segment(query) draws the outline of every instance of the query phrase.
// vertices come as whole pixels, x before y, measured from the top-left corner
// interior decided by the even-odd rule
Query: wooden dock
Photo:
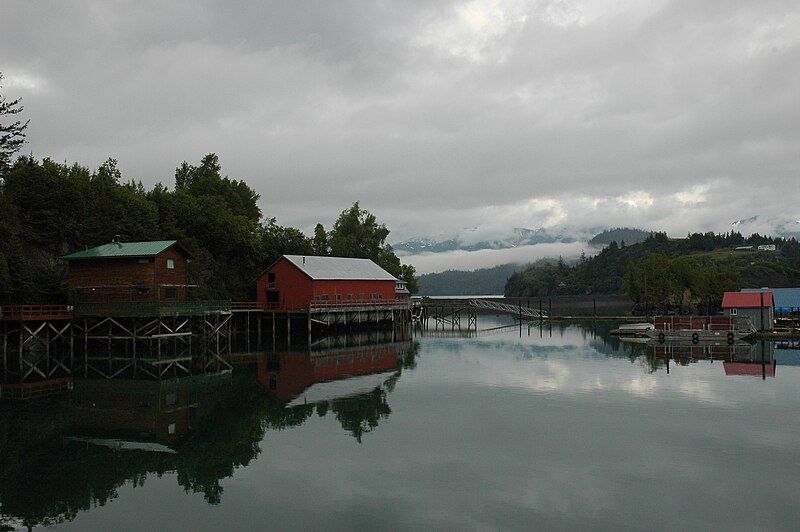
[[[109,379],[141,376],[156,379],[231,369],[225,359],[230,349],[231,323],[231,302],[197,300],[193,301],[131,301],[82,303],[74,305],[16,305],[0,307],[0,382],[4,387],[4,397],[32,398],[63,386],[61,379],[69,379],[79,374],[86,378],[91,375]]]

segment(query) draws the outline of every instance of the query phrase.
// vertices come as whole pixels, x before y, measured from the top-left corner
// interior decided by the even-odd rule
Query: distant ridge
[[[419,289],[419,294],[425,296],[478,295],[503,294],[507,280],[514,274],[534,266],[538,266],[555,263],[555,259],[542,259],[532,264],[517,264],[513,263],[500,265],[490,268],[477,269],[472,271],[449,270],[442,272],[425,274],[418,277]]]
[[[626,228],[614,228],[603,231],[588,241],[590,245],[599,247],[609,245],[612,241],[620,244],[624,242],[627,245],[643,242],[654,232],[635,228]]]

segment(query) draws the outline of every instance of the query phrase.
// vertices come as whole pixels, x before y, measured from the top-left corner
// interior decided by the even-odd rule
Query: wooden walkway
[[[50,321],[71,320],[73,316],[72,307],[65,305],[11,305],[0,307],[0,321]]]
[[[528,319],[547,319],[547,313],[543,310],[528,307],[519,305],[517,306],[493,300],[483,299],[469,299],[469,305],[474,308],[499,313],[509,314]]]

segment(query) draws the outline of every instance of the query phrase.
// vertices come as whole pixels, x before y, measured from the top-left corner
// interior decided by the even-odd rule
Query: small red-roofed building
[[[746,317],[750,319],[756,330],[772,330],[774,321],[773,296],[771,292],[764,292],[725,292],[723,298],[722,306],[725,316],[735,317],[739,318]]]

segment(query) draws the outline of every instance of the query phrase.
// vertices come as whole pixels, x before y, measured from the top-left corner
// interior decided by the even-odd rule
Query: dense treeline
[[[420,275],[418,280],[420,295],[494,295],[503,293],[507,279],[513,274],[531,267],[531,264],[523,264],[511,263],[488,268],[483,268],[470,271],[454,270]],[[540,265],[555,263],[554,259],[542,259],[533,264]]]
[[[639,306],[684,312],[713,309],[718,305],[722,291],[738,289],[743,286],[797,286],[800,282],[800,243],[794,238],[787,239],[764,236],[756,234],[745,237],[736,231],[725,234],[703,233],[690,234],[685,239],[669,239],[665,233],[654,233],[641,243],[630,245],[612,243],[593,257],[582,256],[576,264],[571,266],[561,260],[555,265],[533,267],[513,275],[507,281],[505,291],[506,296],[532,296],[566,294],[627,294]],[[761,244],[775,244],[777,251],[758,251],[754,248]],[[753,250],[734,250],[739,246],[754,246]]]
[[[65,300],[65,266],[59,257],[66,253],[109,242],[118,236],[124,241],[178,239],[196,255],[190,269],[191,283],[199,285],[197,297],[246,298],[253,296],[255,278],[268,264],[287,253],[306,254],[318,253],[373,259],[393,275],[404,278],[415,289],[413,267],[403,265],[386,242],[389,230],[372,215],[355,204],[343,212],[328,233],[320,224],[314,238],[309,238],[298,229],[279,225],[274,218],[263,218],[258,205],[259,195],[243,181],[223,176],[217,155],[208,154],[196,166],[185,162],[176,169],[172,190],[160,183],[147,191],[142,183],[123,178],[115,160],[109,159],[95,171],[76,164],[70,165],[23,156],[0,174],[0,302],[53,302]]]
[[[612,242],[625,242],[630,245],[643,241],[653,232],[635,228],[614,228],[602,231],[587,242],[593,246],[600,247],[609,245]]]
[[[28,122],[17,117],[23,110],[21,99],[10,99],[0,93],[0,302],[59,302],[65,299],[65,266],[59,257],[67,253],[110,242],[117,237],[123,241],[179,240],[196,256],[190,267],[190,282],[199,285],[198,298],[250,298],[254,296],[255,277],[268,265],[283,254],[318,254],[372,259],[396,277],[406,280],[411,291],[417,291],[414,267],[402,264],[386,241],[390,231],[370,213],[360,208],[358,202],[342,213],[329,232],[319,223],[312,239],[297,229],[279,225],[274,218],[264,218],[258,205],[259,195],[243,181],[222,176],[218,157],[213,154],[206,155],[197,166],[184,162],[175,170],[173,189],[159,183],[149,191],[140,182],[123,178],[115,160],[109,159],[94,172],[79,164],[68,165],[26,156],[11,162],[24,143]]]
[[[720,308],[723,292],[738,290],[742,285],[742,275],[732,264],[721,264],[706,260],[683,256],[670,259],[665,254],[648,252],[640,261],[628,263],[624,286],[627,294],[634,303],[636,309],[645,312],[653,310],[683,314],[700,312],[711,314]]]

